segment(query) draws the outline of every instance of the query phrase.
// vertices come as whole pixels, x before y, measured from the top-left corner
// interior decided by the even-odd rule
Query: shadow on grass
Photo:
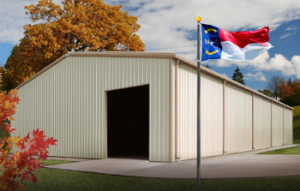
[[[196,180],[192,179],[191,180],[175,179],[157,179],[149,178],[129,177],[105,175],[92,173],[77,172],[71,171],[52,169],[42,169],[36,173],[38,180],[37,184],[28,183],[25,185],[28,187],[24,190],[37,191],[41,190],[46,191],[57,191],[61,190],[68,191],[95,191],[99,190],[112,191],[192,191],[196,190]],[[283,190],[296,191],[300,190],[300,176],[296,176],[292,177],[263,178],[235,179],[201,180],[202,191],[241,191],[239,190],[245,191],[262,190],[266,191]]]

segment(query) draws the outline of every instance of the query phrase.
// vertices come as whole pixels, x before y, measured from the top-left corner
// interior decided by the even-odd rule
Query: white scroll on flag
[[[204,61],[210,59],[216,59],[239,60],[251,60],[258,56],[264,52],[273,46],[269,43],[269,27],[265,27],[261,29],[253,31],[248,31],[230,32],[215,26],[211,25],[202,24],[202,55],[201,60]]]

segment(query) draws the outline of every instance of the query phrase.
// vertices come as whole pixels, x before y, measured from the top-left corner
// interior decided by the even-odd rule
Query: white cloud
[[[281,71],[284,76],[288,76],[296,74],[295,73],[293,64],[282,55],[280,54],[275,54],[275,57],[270,59],[270,62],[269,60],[270,67],[272,67],[275,69],[273,70],[277,70]]]
[[[300,78],[300,56],[298,55],[293,57],[292,56],[291,62],[292,64],[295,68],[295,72],[297,76],[297,78]]]
[[[297,30],[297,27],[295,26],[290,26],[286,28],[285,31],[293,31]]]
[[[260,72],[252,73],[247,73],[245,76],[245,80],[261,81],[266,81],[266,77],[265,76],[262,72],[258,71]]]
[[[19,43],[19,41],[23,36],[23,27],[25,24],[30,22],[29,16],[25,15],[26,10],[25,12],[24,6],[32,4],[36,4],[39,0],[25,0],[27,1],[21,0],[1,0],[0,13],[0,43],[8,43],[15,44]],[[61,2],[61,0],[54,0],[53,2],[57,3]]]
[[[281,36],[280,35],[280,39],[283,39],[292,36],[290,35],[295,35],[295,31],[297,30],[297,27],[293,25],[288,27],[283,31],[288,31],[286,33]]]
[[[9,0],[3,0],[5,1],[1,1],[0,12],[0,42],[11,43],[16,44],[20,38],[23,34],[23,30],[22,28],[24,24],[26,19],[25,16],[24,4],[26,4],[21,0],[17,0],[13,1]]]
[[[252,61],[237,61],[219,60],[215,60],[209,61],[209,64],[212,65],[219,67],[229,67],[235,65],[239,66],[240,68],[245,67],[249,68],[258,72],[265,71],[277,71],[281,72],[283,76],[290,76],[295,75],[300,78],[300,55],[296,55],[291,58],[291,61],[286,58],[281,54],[277,54],[272,58],[270,58],[269,53],[265,52]],[[257,77],[259,77],[260,73],[256,73]],[[250,73],[249,72],[249,77],[254,74]],[[261,78],[259,79],[263,80],[262,76],[260,76]]]
[[[229,67],[233,65],[234,64],[235,64],[237,63],[233,61],[223,60],[216,60],[218,59],[214,60],[213,59],[211,60],[204,61],[209,63],[209,65],[213,65],[219,67]]]
[[[227,74],[225,73],[222,74],[222,75],[228,78],[229,78]]]
[[[190,39],[191,31],[195,31],[196,27],[196,23],[195,19],[198,15],[202,17],[202,22],[216,25],[227,30],[231,30],[257,28],[269,25],[272,31],[281,24],[285,22],[300,18],[300,4],[293,0],[263,0],[265,1],[257,0],[248,1],[244,0],[213,0],[189,0],[185,1],[179,0],[149,0],[143,1],[143,6],[140,6],[139,1],[133,0],[120,1],[125,7],[134,7],[138,9],[130,13],[139,17],[139,22],[142,26],[138,34],[139,34],[146,45],[146,50],[157,51],[170,51],[179,53],[190,59],[195,60],[196,44],[195,39]]]
[[[285,33],[284,35],[280,36],[280,39],[283,39],[288,37],[292,35],[291,33]]]
[[[248,66],[253,68],[258,71],[279,71],[285,76],[297,75],[296,71],[295,70],[295,66],[293,62],[288,60],[281,54],[274,54],[276,55],[272,58],[271,59],[267,51],[264,54],[258,57],[252,61],[248,62]]]
[[[248,29],[260,28],[266,25],[270,25],[271,31],[283,23],[300,18],[300,2],[293,0],[250,0],[200,0],[187,0],[185,1],[179,0],[105,0],[106,3],[110,3],[115,5],[120,3],[123,4],[124,10],[129,9],[131,15],[138,16],[141,27],[138,33],[146,45],[146,51],[155,51],[176,52],[192,60],[196,59],[196,40],[191,38],[195,35],[196,23],[195,19],[198,15],[202,17],[203,23],[213,24],[227,30]],[[0,43],[6,42],[13,43],[18,43],[19,39],[23,36],[23,25],[29,22],[28,16],[25,16],[24,4],[37,3],[38,0],[1,0],[0,15]],[[61,2],[61,0],[54,0],[54,2]]]

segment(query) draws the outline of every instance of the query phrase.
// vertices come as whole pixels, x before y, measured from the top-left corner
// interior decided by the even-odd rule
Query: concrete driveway
[[[228,178],[262,177],[288,176],[300,175],[300,155],[257,155],[256,153],[265,151],[264,149],[259,151],[226,155],[214,157],[204,158],[201,161],[201,176],[205,179]],[[190,160],[171,163],[150,162],[143,160],[108,158],[110,159],[94,160],[82,160],[79,162],[74,163],[49,166],[46,168],[52,168],[69,170],[89,172],[114,175],[143,177],[164,178],[176,178],[191,179],[196,178],[196,160]]]

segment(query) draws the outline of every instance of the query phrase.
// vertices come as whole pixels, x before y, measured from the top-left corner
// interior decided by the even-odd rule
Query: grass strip
[[[36,172],[38,180],[37,184],[30,183],[26,183],[27,188],[24,190],[31,191],[57,191],[61,190],[68,191],[110,191],[182,191],[196,191],[196,180],[170,179],[159,179],[147,178],[129,177],[105,175],[100,174],[79,172],[54,169],[48,169],[44,168]],[[300,190],[300,176],[294,176],[292,177],[262,178],[236,179],[205,180],[202,180],[202,190],[205,191],[232,191],[236,190],[241,191],[254,191],[252,190],[276,191],[283,190],[296,191]]]
[[[270,154],[285,155],[300,155],[300,146],[296,146],[294,147],[279,149],[274,150],[261,153],[258,154]]]
[[[44,166],[57,165],[59,164],[63,164],[74,163],[70,161],[54,160],[44,160],[43,163]]]

